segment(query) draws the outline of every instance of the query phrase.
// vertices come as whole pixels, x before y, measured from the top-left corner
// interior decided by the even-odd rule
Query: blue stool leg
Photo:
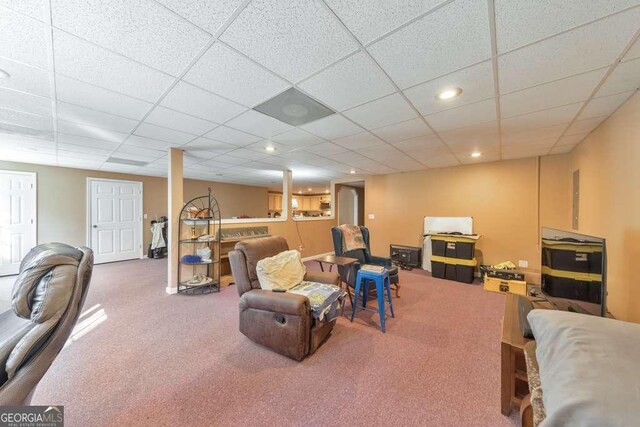
[[[353,321],[357,307],[358,301],[358,297],[360,292],[362,279],[359,271],[356,277],[356,283],[353,303],[352,305],[352,309],[351,322]]]
[[[376,284],[377,297],[378,301],[378,308],[381,326],[382,332],[384,333],[386,332],[385,327],[385,320],[386,316],[385,311],[384,295],[384,291],[383,278],[378,276],[375,280]]]
[[[363,308],[367,308],[366,307],[368,300],[369,292],[370,280],[366,279],[363,279],[364,283],[364,287],[362,299],[363,301]]]
[[[390,285],[390,281],[388,277],[388,275],[385,279],[385,285],[387,292],[388,301],[390,309],[391,317],[395,317],[394,314],[392,300],[391,290]]]

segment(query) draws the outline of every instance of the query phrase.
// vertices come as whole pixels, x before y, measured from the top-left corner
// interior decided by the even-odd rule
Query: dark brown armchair
[[[276,352],[299,361],[312,354],[328,336],[335,324],[335,319],[329,322],[319,322],[314,319],[308,299],[304,296],[287,293],[279,293],[261,289],[256,272],[256,265],[259,260],[272,256],[289,249],[286,240],[279,236],[243,240],[237,243],[234,250],[229,253],[231,269],[240,298],[240,332],[255,342],[268,347]],[[334,273],[314,273],[308,272],[304,280],[339,285],[338,275]]]

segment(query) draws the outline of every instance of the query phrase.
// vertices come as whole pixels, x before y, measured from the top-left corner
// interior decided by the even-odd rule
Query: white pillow
[[[257,262],[256,270],[258,279],[262,289],[270,290],[276,288],[289,289],[297,285],[303,280],[306,273],[306,269],[300,254],[297,250],[288,250],[280,253],[272,257],[265,258]]]

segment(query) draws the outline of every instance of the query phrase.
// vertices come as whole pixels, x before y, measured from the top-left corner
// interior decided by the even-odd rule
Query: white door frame
[[[87,177],[86,180],[86,246],[90,248],[92,247],[91,234],[92,236],[91,217],[91,207],[92,203],[91,196],[91,182],[96,181],[119,182],[133,184],[138,184],[140,189],[140,197],[139,210],[140,226],[138,230],[138,236],[140,244],[139,255],[140,259],[144,258],[144,250],[143,229],[144,225],[143,210],[144,197],[143,190],[143,181],[122,180],[93,177]]]
[[[32,228],[31,233],[33,233],[33,241],[36,247],[38,244],[38,218],[37,195],[38,190],[37,179],[37,173],[35,172],[18,171],[10,170],[0,170],[0,173],[14,174],[19,175],[24,175],[28,176],[33,177],[34,185],[34,190],[32,194],[32,201],[34,209],[33,227]]]

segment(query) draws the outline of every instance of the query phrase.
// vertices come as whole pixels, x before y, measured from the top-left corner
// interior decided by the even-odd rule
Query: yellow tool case
[[[526,281],[514,280],[507,280],[493,277],[489,277],[485,275],[484,282],[484,290],[488,291],[504,293],[509,293],[527,296],[527,285]]]

